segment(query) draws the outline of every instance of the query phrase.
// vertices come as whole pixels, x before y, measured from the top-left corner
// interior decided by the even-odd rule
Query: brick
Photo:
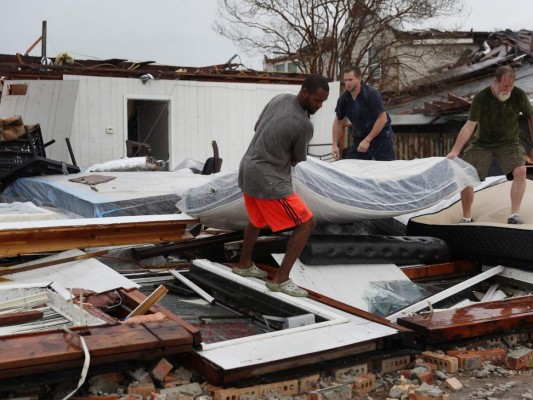
[[[455,356],[456,359],[457,357],[459,369],[460,368],[471,371],[477,369],[481,367],[481,359],[479,355],[471,353],[465,353],[463,354],[459,354]]]
[[[168,362],[165,358],[162,358],[158,363],[154,369],[152,371],[152,375],[157,381],[162,382],[163,382],[165,378],[173,369],[174,368],[172,364]]]
[[[370,392],[376,388],[376,380],[375,375],[371,374],[366,374],[364,375],[359,375],[354,378],[353,389],[357,395],[361,395]]]
[[[333,371],[333,374],[336,380],[347,377],[353,377],[359,375],[363,375],[368,373],[368,367],[366,363],[362,363],[364,364],[355,365],[348,367],[337,369]]]
[[[426,368],[427,371],[432,372],[436,371],[438,368],[438,366],[434,363],[426,362],[420,359],[417,359],[415,363],[415,368],[418,367],[422,367]]]
[[[453,377],[448,379],[444,382],[444,386],[449,389],[453,391],[458,391],[462,389],[463,387],[462,383],[455,377]]]
[[[416,376],[421,383],[434,384],[433,374],[431,372],[427,371],[418,371],[414,373],[417,375]]]
[[[519,370],[525,368],[529,368],[533,367],[533,350],[528,348],[522,348],[520,349],[514,350],[508,353],[506,359],[506,363],[509,368],[515,370]]]
[[[459,368],[468,369],[465,365],[465,360],[471,357],[479,356],[480,362],[489,362],[493,364],[505,364],[505,358],[507,353],[505,349],[499,348],[493,348],[491,349],[475,350],[471,350],[466,352],[462,352],[457,350],[449,351],[447,353],[448,355],[456,357],[458,360],[458,364]]]
[[[299,383],[299,394],[307,394],[314,390],[318,389],[321,378],[319,374],[316,374],[304,377],[298,379]]]
[[[195,382],[190,384],[182,385],[174,387],[166,388],[160,390],[160,394],[164,394],[167,396],[167,400],[194,400],[195,397],[203,394],[203,390],[199,383]]]
[[[381,373],[386,373],[399,370],[406,367],[410,362],[410,356],[406,355],[407,356],[402,356],[385,359],[381,360]]]
[[[309,394],[309,400],[350,400],[352,397],[352,385],[348,384],[338,385],[325,388],[313,391]]]
[[[238,400],[241,396],[245,396],[249,398],[257,399],[260,398],[259,393],[259,386],[251,386],[244,388],[238,388],[216,389],[214,391],[214,400]]]
[[[153,392],[155,392],[155,387],[153,383],[138,383],[136,382],[129,385],[127,390],[128,394],[133,395],[139,395],[144,399],[148,398],[151,394]]]
[[[293,380],[283,381],[269,384],[264,384],[259,386],[259,397],[263,398],[268,396],[272,394],[280,396],[291,396],[298,395],[299,387],[299,383],[297,379]]]
[[[421,354],[421,357],[424,361],[436,364],[439,369],[443,369],[449,372],[456,372],[458,369],[458,362],[457,358],[433,352],[427,351]]]

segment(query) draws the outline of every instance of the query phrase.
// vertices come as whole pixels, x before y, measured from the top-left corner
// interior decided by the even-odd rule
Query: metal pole
[[[42,39],[41,44],[42,48],[41,52],[42,54],[42,58],[46,58],[46,53],[47,33],[47,21],[42,21]]]

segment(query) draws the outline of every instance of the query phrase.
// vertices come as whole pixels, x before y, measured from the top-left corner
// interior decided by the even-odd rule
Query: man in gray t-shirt
[[[293,265],[300,254],[315,226],[315,220],[311,212],[297,194],[292,191],[291,168],[301,161],[306,161],[307,146],[313,135],[313,126],[309,119],[309,114],[314,114],[328,98],[329,86],[326,79],[319,75],[311,75],[305,79],[298,95],[282,94],[273,98],[262,111],[255,126],[255,134],[240,164],[239,171],[239,186],[242,190],[250,222],[245,231],[240,261],[231,271],[241,276],[264,278],[268,275],[254,265],[252,258],[252,250],[261,229],[267,226],[274,232],[293,229],[284,258],[272,281],[265,284],[270,290],[282,292],[294,296],[306,296],[307,292],[297,286],[288,278]]]

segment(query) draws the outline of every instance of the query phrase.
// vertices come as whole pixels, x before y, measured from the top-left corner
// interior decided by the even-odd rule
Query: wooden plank
[[[476,304],[457,309],[399,318],[397,322],[398,324],[414,330],[419,336],[424,338],[430,343],[437,343],[457,341],[481,336],[521,330],[531,331],[533,327],[533,295],[503,300]]]
[[[187,330],[176,322],[167,320],[158,322],[149,322],[142,324],[115,325],[76,329],[72,329],[84,338],[91,355],[91,364],[129,359],[128,354],[143,352],[150,352],[161,348],[185,346],[189,351],[192,349],[193,337]],[[56,364],[56,368],[67,362],[72,361],[81,366],[85,356],[78,337],[61,330],[6,336],[0,338],[0,377],[4,377],[7,371],[20,368],[40,366],[42,371],[47,370],[47,366]]]
[[[154,304],[150,310],[151,313],[159,312],[163,313],[168,319],[177,322],[182,326],[193,336],[194,346],[199,346],[202,341],[200,330],[159,304]],[[146,299],[146,297],[143,293],[136,289],[127,290],[125,289],[120,289],[118,290],[124,306],[134,309],[137,305]]]
[[[136,218],[128,217],[99,218],[51,221],[41,221],[31,224],[22,222],[16,228],[11,224],[0,224],[0,256],[12,256],[29,253],[75,249],[88,247],[109,246],[132,244],[169,242],[189,240],[193,238],[185,229],[187,224],[197,221],[190,218],[176,218],[172,216],[145,216]]]
[[[444,290],[430,297],[405,308],[393,314],[386,317],[390,322],[396,322],[397,318],[422,310],[431,304],[436,303],[450,296],[489,278],[500,273],[505,269],[501,266],[497,266],[463,282],[450,288]]]
[[[157,303],[168,293],[168,289],[163,285],[161,285],[153,292],[126,317],[129,318],[140,315],[144,315],[153,305]]]
[[[447,263],[428,265],[416,266],[400,267],[407,277],[413,281],[421,282],[431,280],[443,278],[452,278],[477,274],[482,272],[481,265],[472,261],[461,260]]]
[[[0,314],[0,326],[19,324],[28,322],[43,318],[43,312],[34,310],[32,311],[24,311],[13,313]]]

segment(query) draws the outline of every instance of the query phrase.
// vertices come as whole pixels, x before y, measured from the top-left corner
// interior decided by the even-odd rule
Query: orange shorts
[[[304,223],[311,219],[313,215],[306,205],[295,192],[287,197],[273,200],[269,199],[260,199],[243,194],[246,207],[251,224],[258,228],[262,228],[268,225],[273,232],[276,232],[295,227]]]

